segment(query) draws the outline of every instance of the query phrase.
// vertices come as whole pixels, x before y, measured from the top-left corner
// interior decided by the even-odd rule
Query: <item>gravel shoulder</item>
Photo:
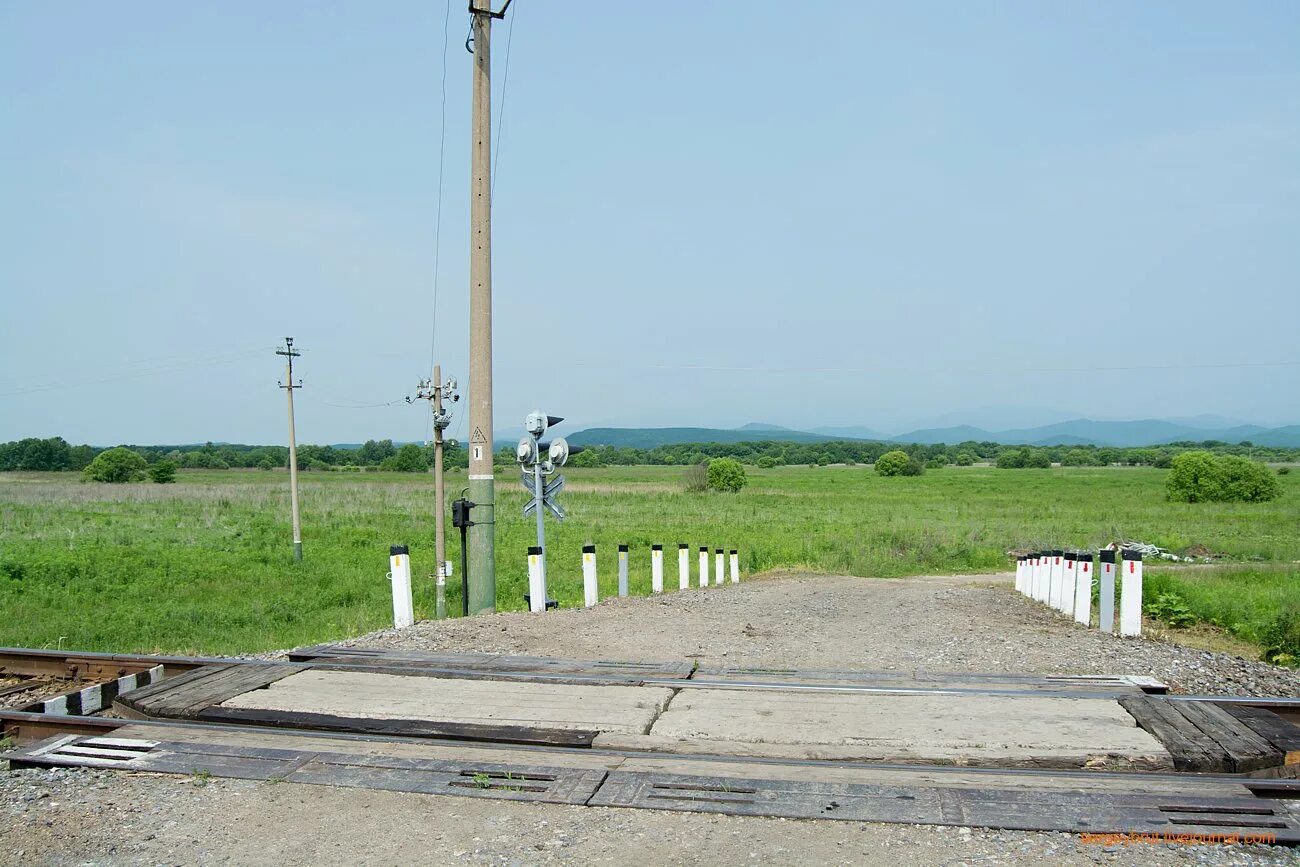
[[[1104,847],[1082,843],[1073,835],[721,816],[547,805],[231,780],[55,770],[0,772],[0,864],[172,864],[567,863],[987,864],[1040,862],[1058,864],[1296,864],[1293,851],[1267,847]],[[1122,640],[1082,629],[1014,593],[1008,575],[879,580],[784,574],[713,590],[606,602],[593,609],[421,623],[407,630],[373,633],[348,643],[359,645],[633,660],[698,659],[702,662],[781,667],[1013,672],[1143,674],[1187,692],[1300,695],[1297,672],[1231,656],[1146,640]]]

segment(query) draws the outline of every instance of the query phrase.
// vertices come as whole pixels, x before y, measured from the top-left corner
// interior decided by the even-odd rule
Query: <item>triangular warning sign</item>
[[[486,438],[480,427],[475,427],[470,441],[473,443],[486,443]]]

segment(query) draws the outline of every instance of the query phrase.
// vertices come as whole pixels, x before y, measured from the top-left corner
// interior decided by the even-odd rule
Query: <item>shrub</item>
[[[159,462],[149,469],[148,473],[150,478],[154,483],[161,484],[175,483],[176,470],[177,468],[173,462],[165,460]]]
[[[1064,466],[1082,467],[1091,465],[1094,459],[1092,454],[1088,451],[1083,449],[1071,449],[1066,452],[1062,458],[1061,463]]]
[[[1030,448],[1025,450],[1025,457],[1023,466],[1027,468],[1050,468],[1052,463],[1050,453],[1045,449]]]
[[[961,452],[956,455],[955,462],[957,466],[969,466],[973,465],[975,461],[975,457],[968,452]]]
[[[757,466],[762,469],[769,469],[776,466],[776,460],[772,456],[764,455],[758,459]]]
[[[401,472],[422,472],[427,470],[428,466],[422,449],[418,445],[408,443],[402,446],[393,454],[382,459],[380,465],[383,470]]]
[[[1269,471],[1266,465],[1243,457],[1227,455],[1216,458],[1222,479],[1222,489],[1225,500],[1235,502],[1266,502],[1277,498],[1281,493],[1281,487],[1275,475]]]
[[[683,474],[683,481],[684,489],[688,492],[696,493],[708,491],[708,472],[707,465],[701,463],[689,466]]]
[[[941,469],[947,465],[947,461],[939,457],[931,459],[925,463],[925,467],[929,469]]]
[[[1237,456],[1216,456],[1206,451],[1188,451],[1174,457],[1166,483],[1167,499],[1177,502],[1262,502],[1274,499],[1281,494],[1281,487],[1275,475],[1269,472],[1265,465]]]
[[[1006,449],[999,453],[996,462],[996,468],[1021,468],[1025,466],[1025,451],[1022,449]]]
[[[910,456],[906,452],[899,450],[893,450],[881,455],[875,462],[875,470],[878,475],[885,476],[907,475],[906,470],[911,460]]]
[[[1261,631],[1260,636],[1264,659],[1275,664],[1293,666],[1300,662],[1300,609],[1293,606],[1279,612]]]
[[[707,466],[707,486],[715,490],[729,492],[737,492],[744,488],[747,482],[743,465],[733,458],[723,458],[712,459]]]
[[[90,481],[113,483],[124,483],[144,479],[147,463],[141,455],[125,447],[117,447],[100,453],[83,471],[85,478]]]
[[[1286,475],[1290,473],[1290,466],[1283,466],[1278,468],[1277,473],[1279,475]]]
[[[1162,592],[1153,600],[1144,606],[1146,615],[1164,621],[1173,628],[1178,629],[1188,628],[1197,622],[1197,618],[1185,602],[1176,592]]]

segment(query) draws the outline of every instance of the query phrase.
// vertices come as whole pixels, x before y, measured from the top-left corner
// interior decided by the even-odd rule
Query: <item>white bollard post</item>
[[[1073,551],[1069,551],[1064,554],[1062,570],[1061,598],[1059,608],[1061,612],[1068,617],[1073,617],[1074,613],[1077,554]]]
[[[1142,583],[1143,563],[1140,552],[1125,550],[1122,554],[1122,567],[1120,613],[1120,635],[1125,636],[1140,636],[1142,623]]]
[[[715,586],[719,586],[723,584],[724,580],[724,549],[718,548],[715,554],[715,565],[714,582]]]
[[[1074,602],[1074,620],[1085,627],[1090,626],[1093,570],[1093,557],[1091,552],[1080,552],[1076,561],[1076,594]]]
[[[738,551],[735,549],[731,549],[729,554],[730,568],[730,581],[734,584],[739,583],[739,574]]]
[[[699,547],[698,562],[698,570],[699,568],[698,580],[700,588],[706,588],[709,584],[709,574],[708,551],[706,546]]]
[[[394,625],[396,629],[412,626],[414,622],[412,589],[409,554],[408,547],[404,545],[390,546],[390,570],[388,574],[392,587]]]
[[[1102,632],[1112,633],[1114,629],[1115,599],[1115,550],[1102,550],[1099,554],[1100,564],[1098,568],[1099,590],[1099,627]]]
[[[544,613],[546,609],[547,593],[542,565],[542,557],[543,549],[538,546],[529,546],[528,551],[529,600],[530,612],[535,613]]]
[[[1015,574],[1015,588],[1018,593],[1024,593],[1024,579],[1026,560],[1025,555],[1017,555],[1016,559]]]
[[[679,576],[679,590],[684,590],[689,589],[690,585],[689,554],[689,547],[687,543],[679,543],[678,554]]]
[[[585,607],[594,607],[598,601],[598,592],[595,545],[584,545],[582,551],[584,586],[584,601]]]
[[[1030,553],[1028,561],[1028,583],[1029,591],[1028,595],[1035,600],[1039,600],[1040,584],[1039,576],[1040,553],[1036,551]]]
[[[629,596],[628,581],[628,545],[621,543],[618,547],[618,593],[620,597],[625,597]]]
[[[1048,592],[1047,603],[1050,607],[1059,609],[1060,605],[1062,574],[1062,562],[1063,550],[1054,549],[1048,552],[1049,557],[1048,566]]]
[[[1050,551],[1039,551],[1036,568],[1037,592],[1035,596],[1036,600],[1043,604],[1047,604],[1049,592],[1050,566]]]
[[[663,554],[662,545],[656,544],[652,546],[651,554],[652,566],[652,591],[655,593],[662,593],[664,589],[663,574]]]

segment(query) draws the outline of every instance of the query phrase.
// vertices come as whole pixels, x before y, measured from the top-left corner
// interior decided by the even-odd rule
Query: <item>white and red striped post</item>
[[[1066,551],[1063,557],[1061,595],[1059,610],[1068,617],[1073,617],[1076,591],[1076,574],[1077,554],[1073,551]]]
[[[546,609],[547,594],[544,572],[542,566],[542,557],[543,549],[538,546],[529,546],[528,551],[529,600],[530,612],[535,613],[544,613]]]
[[[652,546],[651,554],[652,576],[652,591],[655,593],[662,593],[664,589],[663,576],[663,554],[662,545],[656,544]]]
[[[689,554],[689,547],[687,543],[679,543],[678,554],[679,578],[679,590],[684,590],[689,589],[690,585]]]
[[[394,622],[395,628],[409,627],[414,624],[412,586],[409,553],[408,547],[404,545],[390,546],[390,570],[388,574],[392,587]]]
[[[584,601],[585,607],[594,607],[598,601],[598,591],[596,557],[596,550],[595,545],[584,545],[582,549],[583,574],[584,582]]]
[[[1024,579],[1027,560],[1025,555],[1017,555],[1016,559],[1015,582],[1015,588],[1017,592],[1024,594]]]
[[[1102,632],[1111,633],[1114,629],[1115,599],[1115,568],[1116,558],[1114,550],[1102,550],[1099,554],[1100,563],[1098,568],[1099,588],[1099,627]]]
[[[709,586],[709,573],[708,550],[707,546],[700,546],[698,554],[698,580],[700,588],[705,588]]]
[[[1140,636],[1142,624],[1142,584],[1143,564],[1141,553],[1136,551],[1124,550],[1122,554],[1122,566],[1120,612],[1120,636]]]
[[[618,547],[618,596],[626,598],[629,594],[628,570],[629,550],[629,546],[621,543]]]
[[[719,586],[723,584],[724,580],[724,553],[723,549],[719,548],[715,552],[715,563],[714,582],[715,586]]]
[[[1093,570],[1093,556],[1090,552],[1079,552],[1076,562],[1076,579],[1074,607],[1074,621],[1086,627],[1090,625]]]
[[[739,583],[740,579],[739,574],[738,551],[732,548],[729,553],[730,577],[730,582],[734,584]]]
[[[1048,570],[1049,578],[1047,603],[1052,607],[1059,610],[1061,595],[1063,575],[1063,551],[1059,549],[1053,549],[1049,554],[1049,565]]]
[[[1035,597],[1040,603],[1044,604],[1048,602],[1050,586],[1050,573],[1051,551],[1039,551],[1038,561],[1036,566],[1037,578],[1037,593]]]
[[[1029,591],[1028,595],[1035,600],[1040,600],[1041,580],[1040,570],[1041,556],[1041,552],[1036,551],[1029,554],[1028,567],[1029,574],[1028,581]]]

